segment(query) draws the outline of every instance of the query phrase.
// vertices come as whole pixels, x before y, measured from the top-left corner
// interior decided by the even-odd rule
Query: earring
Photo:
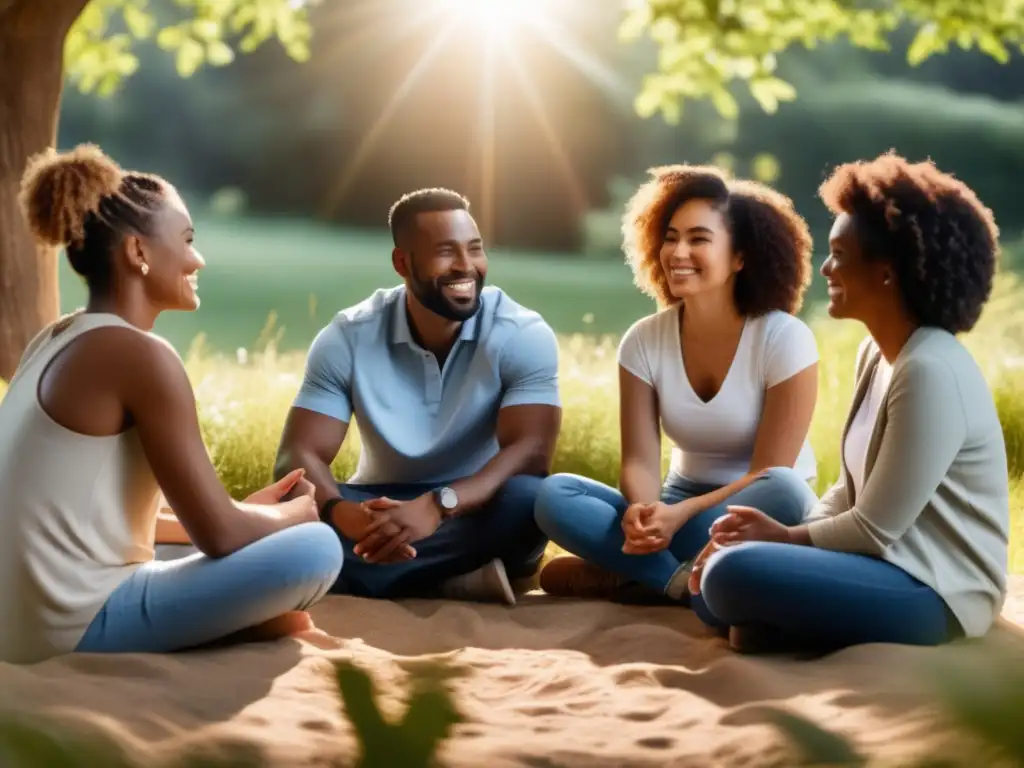
[[[147,276],[149,272],[149,268],[147,263],[143,263],[141,267],[141,271],[143,276]]]

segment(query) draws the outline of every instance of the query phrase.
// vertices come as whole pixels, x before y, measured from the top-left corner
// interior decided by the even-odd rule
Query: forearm
[[[166,508],[160,510],[157,517],[155,535],[155,543],[160,544],[174,544],[189,545],[193,543],[185,529],[171,510]]]
[[[475,474],[461,479],[451,484],[458,497],[458,514],[474,511],[485,505],[509,479],[517,475],[532,475],[542,477],[549,473],[551,458],[547,440],[539,438],[525,438],[502,447],[496,455]]]
[[[341,495],[329,463],[312,451],[296,450],[283,455],[276,465],[274,473],[275,480],[279,479],[295,469],[305,469],[305,478],[315,486],[315,498],[318,509],[322,509],[328,501],[340,499]],[[291,498],[295,490],[286,495],[285,499]]]
[[[687,499],[683,502],[691,513],[695,515],[721,504],[737,493],[749,486],[761,476],[761,471],[749,472],[736,480],[709,493]]]
[[[809,527],[805,524],[791,527],[786,529],[788,533],[788,538],[787,543],[800,546],[815,546],[810,536]]]
[[[623,462],[620,471],[620,489],[629,504],[648,504],[660,501],[662,485],[657,466],[653,467],[640,466],[633,462]]]
[[[253,504],[244,502],[232,501],[238,513],[230,532],[225,531],[222,538],[224,544],[222,554],[230,554],[266,537],[285,529],[306,521],[305,517],[283,511],[280,505]]]

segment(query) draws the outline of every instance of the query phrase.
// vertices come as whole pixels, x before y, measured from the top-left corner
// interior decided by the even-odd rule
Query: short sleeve
[[[323,329],[315,338],[310,348],[306,363],[304,378],[294,402],[292,406],[316,412],[347,423],[352,417],[352,402],[351,393],[353,362],[351,346],[342,327],[335,322]]]
[[[618,350],[618,362],[620,366],[650,386],[654,387],[654,378],[648,355],[645,337],[645,332],[650,326],[650,318],[644,318],[631,326],[626,332],[620,342]]]
[[[819,357],[816,339],[810,328],[801,320],[790,315],[780,313],[772,318],[776,323],[767,335],[767,344],[765,352],[765,387],[770,388],[790,378],[818,361]]]
[[[548,324],[539,319],[522,326],[506,343],[501,351],[500,374],[504,390],[501,404],[501,408],[518,405],[548,405],[560,407],[561,403],[559,389],[559,349],[556,336]]]

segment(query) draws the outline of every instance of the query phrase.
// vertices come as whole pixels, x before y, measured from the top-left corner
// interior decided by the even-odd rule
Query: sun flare
[[[513,30],[520,25],[542,21],[546,12],[546,6],[550,0],[447,0],[451,10],[463,20],[471,23],[491,33],[504,34]]]

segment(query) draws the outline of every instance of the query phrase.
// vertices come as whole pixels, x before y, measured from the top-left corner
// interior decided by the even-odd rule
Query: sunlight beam
[[[330,216],[347,193],[358,172],[375,146],[382,132],[398,107],[428,69],[430,64],[442,50],[455,27],[451,22],[444,26],[403,80],[381,113],[358,145],[351,161],[344,172],[328,193],[322,212],[324,216]]]
[[[505,57],[520,84],[522,91],[526,95],[529,106],[542,131],[554,158],[560,169],[569,193],[576,215],[583,215],[588,210],[587,197],[582,185],[577,178],[570,159],[561,140],[550,121],[531,77],[517,55],[507,46],[502,46]]]

